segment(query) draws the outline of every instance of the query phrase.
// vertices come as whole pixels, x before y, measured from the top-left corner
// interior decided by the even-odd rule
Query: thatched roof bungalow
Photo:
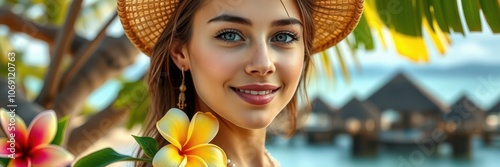
[[[498,103],[492,107],[486,112],[489,114],[496,114],[500,113],[500,98],[498,102]]]
[[[443,113],[443,121],[445,129],[445,132],[452,134],[474,134],[481,133],[483,129],[483,123],[485,119],[485,111],[480,108],[465,96],[460,97],[450,108],[447,112]]]
[[[321,98],[315,98],[311,103],[311,111],[307,119],[305,126],[306,131],[309,130],[317,131],[332,130],[333,128],[333,118],[334,116],[337,112],[337,110],[335,109]]]
[[[486,126],[485,130],[490,131],[495,131],[500,132],[500,98],[498,102],[498,103],[489,109],[486,113],[485,128]]]
[[[433,96],[420,86],[403,74],[399,73],[392,78],[388,82],[369,97],[365,101],[370,102],[378,108],[382,112],[389,110],[393,110],[397,112],[401,115],[401,119],[397,125],[390,128],[405,129],[411,129],[417,127],[421,129],[431,130],[436,128],[440,119],[442,112],[446,110],[445,106]],[[422,118],[420,119],[411,119],[413,118]]]
[[[325,143],[323,142],[329,143],[333,142],[333,139],[335,135],[335,132],[333,119],[337,112],[333,107],[320,98],[315,98],[311,103],[311,111],[307,118],[304,128],[304,132],[306,132],[307,141],[310,143]]]
[[[339,122],[341,120],[340,124],[340,128],[344,131],[350,134],[367,133],[377,133],[380,128],[380,113],[378,109],[374,105],[369,102],[362,102],[356,98],[354,98],[346,104],[339,110],[338,119]]]
[[[445,109],[444,105],[440,102],[424,89],[418,85],[402,73],[399,73],[391,79],[383,86],[379,89],[366,100],[371,102],[381,110],[393,109],[402,112],[419,112],[434,113],[438,114]]]

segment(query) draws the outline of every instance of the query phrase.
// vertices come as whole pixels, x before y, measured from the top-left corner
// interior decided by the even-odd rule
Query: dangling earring
[[[180,92],[179,95],[178,99],[178,103],[177,105],[180,110],[184,110],[185,106],[186,108],[185,100],[186,96],[185,98],[185,93],[184,93],[186,90],[185,81],[184,83],[185,78],[184,71],[184,67],[181,68],[182,74],[182,82],[180,86],[179,87]]]

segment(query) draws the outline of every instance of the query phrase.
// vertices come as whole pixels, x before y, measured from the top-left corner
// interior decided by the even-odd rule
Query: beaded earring
[[[186,106],[185,101],[185,92],[187,88],[186,89],[185,82],[184,67],[181,68],[182,74],[182,82],[180,86],[179,87],[180,92],[179,95],[178,99],[178,103],[177,105],[180,110],[184,110]]]

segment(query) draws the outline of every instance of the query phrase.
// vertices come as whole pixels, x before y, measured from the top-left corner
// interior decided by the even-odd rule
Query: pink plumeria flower
[[[2,127],[7,137],[5,138],[0,138],[0,157],[7,158],[12,158],[7,166],[8,167],[62,167],[70,165],[74,161],[74,156],[62,147],[60,146],[50,144],[56,135],[57,127],[57,120],[55,112],[51,110],[45,111],[37,115],[27,129],[25,122],[13,112],[9,112],[1,107],[0,112],[0,119]]]

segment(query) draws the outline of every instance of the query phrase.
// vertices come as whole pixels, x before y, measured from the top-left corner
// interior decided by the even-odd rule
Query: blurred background
[[[313,60],[315,67],[310,72],[308,94],[313,110],[301,110],[310,114],[292,138],[284,138],[270,133],[267,142],[268,151],[286,167],[339,166],[400,166],[404,167],[423,166],[496,166],[500,155],[500,28],[500,0],[366,0],[363,16],[358,26],[348,38],[336,46],[314,56]],[[131,135],[138,135],[150,103],[143,79],[149,65],[149,58],[138,51],[125,37],[120,23],[116,16],[116,1],[110,0],[47,0],[0,0],[0,35],[1,69],[7,69],[8,53],[15,53],[18,115],[28,122],[38,113],[46,109],[54,109],[59,117],[69,115],[71,120],[66,131],[66,148],[78,157],[109,146],[122,154],[133,155],[137,147]],[[7,95],[7,70],[1,70],[0,90]],[[0,105],[6,107],[8,97],[0,95]],[[133,166],[126,163],[116,163],[110,166]]]

